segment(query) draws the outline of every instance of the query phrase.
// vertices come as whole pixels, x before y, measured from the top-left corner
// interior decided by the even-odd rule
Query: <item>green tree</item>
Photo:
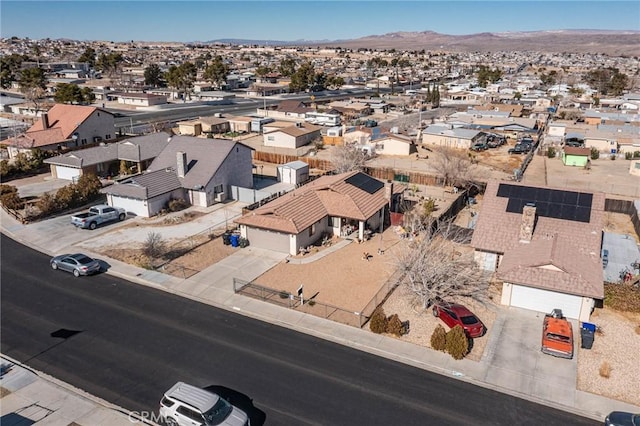
[[[20,91],[24,94],[26,99],[34,103],[36,111],[38,110],[39,102],[45,95],[46,85],[46,77],[43,69],[37,67],[35,68],[27,68],[22,70],[20,76]]]
[[[494,83],[500,80],[502,76],[502,72],[496,68],[492,70],[488,67],[484,65],[481,65],[477,73],[478,83],[480,87],[486,87],[489,82]]]
[[[210,82],[220,88],[226,82],[226,78],[229,73],[229,66],[224,63],[222,56],[217,55],[213,60],[212,63],[207,66],[204,71],[203,76],[206,80]]]
[[[621,95],[625,89],[629,84],[629,79],[627,75],[619,72],[618,68],[611,67],[607,68],[601,68],[589,71],[585,76],[584,79],[592,88],[598,90],[599,94],[617,96]]]
[[[91,47],[87,47],[83,53],[78,57],[78,62],[83,62],[88,63],[91,68],[95,67],[96,61],[96,50]]]
[[[90,87],[80,88],[77,84],[69,83],[57,83],[54,99],[57,103],[78,104],[85,104],[93,102],[96,99]]]
[[[308,61],[302,64],[291,76],[291,81],[289,87],[290,92],[303,92],[309,89],[315,85],[316,81],[315,77],[316,77],[313,65]]]
[[[326,86],[332,89],[337,89],[344,85],[345,83],[344,78],[334,75],[328,75],[326,79]]]
[[[116,75],[120,68],[121,64],[124,60],[122,54],[114,52],[108,53],[110,54],[101,53],[98,58],[95,65],[97,69],[101,71],[106,74],[110,77]]]
[[[80,176],[76,184],[75,184],[79,199],[82,203],[93,200],[99,195],[102,188],[102,184],[99,178],[95,174],[87,173]]]
[[[274,70],[271,67],[267,66],[258,66],[255,70],[256,75],[262,79],[265,79],[263,78]]]
[[[167,83],[178,91],[179,95],[182,94],[185,101],[191,90],[197,74],[197,70],[194,64],[190,62],[186,62],[178,66],[172,65],[169,69],[166,75]]]
[[[25,55],[14,54],[9,55],[0,57],[0,86],[5,89],[11,87],[12,82],[17,81],[20,73],[22,62],[28,59]]]
[[[283,58],[280,63],[278,70],[280,74],[286,77],[289,77],[293,75],[296,71],[296,62],[294,58]]]
[[[163,73],[161,70],[159,65],[155,64],[150,64],[144,71],[144,81],[145,85],[150,85],[154,87],[158,87],[161,86],[163,79]]]

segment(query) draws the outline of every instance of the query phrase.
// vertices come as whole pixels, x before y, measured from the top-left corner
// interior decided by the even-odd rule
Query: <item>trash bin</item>
[[[233,235],[229,232],[224,232],[222,236],[224,246],[225,245],[230,245],[231,243],[231,235]]]
[[[230,242],[232,247],[238,247],[239,245],[239,237],[241,237],[237,234],[232,234],[230,237]]]
[[[581,334],[581,348],[587,349],[591,349],[593,344],[596,327],[596,325],[591,323],[583,322],[580,332]]]

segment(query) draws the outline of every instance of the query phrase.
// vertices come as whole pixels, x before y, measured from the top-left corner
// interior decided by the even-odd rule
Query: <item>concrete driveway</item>
[[[484,381],[503,388],[512,389],[525,394],[567,405],[573,405],[576,397],[577,373],[577,350],[580,344],[580,335],[577,321],[572,321],[574,340],[574,358],[570,360],[555,357],[541,353],[541,336],[544,314],[528,310],[510,307],[500,310],[481,361],[487,365]]]

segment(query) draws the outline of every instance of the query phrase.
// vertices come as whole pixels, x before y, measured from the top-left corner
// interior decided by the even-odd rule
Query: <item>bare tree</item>
[[[366,161],[366,153],[355,145],[351,144],[344,144],[346,145],[335,146],[332,151],[331,156],[331,161],[335,168],[335,173],[342,173],[352,171],[360,171],[364,169]]]
[[[435,147],[431,149],[436,155],[432,156],[433,159],[431,165],[443,180],[443,186],[447,186],[451,185],[465,187],[479,180],[483,177],[481,172],[478,167],[474,164],[468,154],[464,151],[446,147]]]
[[[395,263],[400,275],[400,285],[404,286],[416,297],[421,301],[422,305],[426,309],[438,300],[454,301],[461,297],[469,297],[481,302],[486,302],[488,297],[489,277],[482,273],[475,261],[471,250],[464,250],[459,243],[467,239],[464,228],[457,227],[449,221],[439,222],[436,231],[430,231],[431,226],[427,226],[413,239],[404,239],[400,242],[401,246],[396,254]]]

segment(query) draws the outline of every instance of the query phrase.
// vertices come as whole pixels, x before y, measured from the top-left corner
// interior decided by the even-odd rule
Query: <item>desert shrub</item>
[[[596,160],[599,158],[600,154],[598,150],[594,147],[591,148],[590,156],[592,160]]]
[[[446,335],[446,350],[454,359],[459,360],[464,358],[468,354],[469,348],[469,344],[468,339],[463,328],[459,325],[455,325]]]
[[[143,245],[143,253],[147,256],[151,258],[157,258],[163,255],[166,250],[164,241],[160,233],[153,232],[149,232],[145,241]]]
[[[58,205],[57,205],[55,197],[49,193],[44,193],[39,199],[36,203],[36,207],[39,209],[42,216],[46,216],[55,212],[58,210]]]
[[[446,346],[447,334],[445,330],[442,325],[438,324],[431,336],[430,342],[431,346],[434,350],[442,351],[446,351]]]
[[[54,197],[56,202],[57,207],[62,210],[73,207],[79,205],[79,201],[80,197],[75,184],[69,184],[57,190]]]
[[[631,160],[633,157],[633,153],[629,152],[625,152],[625,159],[627,160]]]
[[[640,151],[634,151],[633,154],[633,158],[640,158]]]
[[[281,290],[279,293],[279,297],[282,299],[288,299],[290,297],[290,293],[286,290]]]
[[[80,176],[77,183],[75,184],[79,199],[79,202],[82,204],[92,200],[98,196],[102,187],[102,184],[99,178],[95,174],[87,173]]]
[[[547,157],[550,158],[555,158],[556,154],[556,149],[553,147],[548,147],[547,152]]]
[[[609,378],[611,374],[612,369],[610,365],[607,361],[603,361],[599,368],[599,375],[604,378]]]
[[[384,312],[383,308],[379,307],[373,313],[370,319],[370,328],[373,333],[380,334],[386,332],[388,320]]]
[[[0,195],[0,201],[7,209],[14,210],[21,210],[24,206],[24,201],[19,195],[17,191],[15,192],[10,192]]]
[[[13,164],[9,163],[9,161],[5,159],[5,160],[0,161],[0,175],[3,179],[4,178],[17,172]]]
[[[2,195],[12,193],[18,193],[18,190],[16,186],[5,184],[0,184],[0,195]]]
[[[402,322],[397,314],[394,314],[388,317],[387,322],[386,332],[394,335],[398,337],[402,336],[404,328]]]
[[[618,311],[625,311],[629,312],[640,313],[640,288],[629,285],[621,284],[605,284],[604,287],[605,292],[604,305]]]
[[[170,212],[175,212],[180,211],[188,207],[188,203],[185,200],[181,199],[170,199],[167,206]]]
[[[617,159],[617,155],[615,154],[611,154],[610,157],[611,160],[613,161]]]

